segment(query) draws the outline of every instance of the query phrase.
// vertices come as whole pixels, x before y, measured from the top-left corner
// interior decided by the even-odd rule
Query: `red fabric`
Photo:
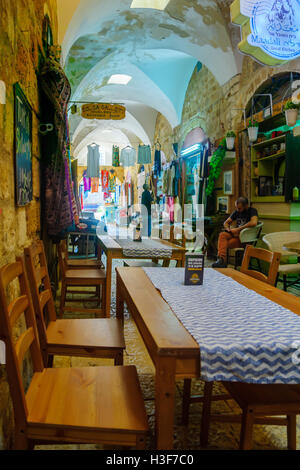
[[[109,174],[108,170],[103,170],[101,171],[101,175],[102,191],[103,191],[107,190],[109,185]]]

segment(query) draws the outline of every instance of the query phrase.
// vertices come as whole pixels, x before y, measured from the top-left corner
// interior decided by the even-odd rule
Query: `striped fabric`
[[[116,241],[123,249],[123,256],[130,258],[171,258],[173,249],[157,241],[149,239],[143,239],[142,242],[135,242],[131,240],[127,239],[116,239]]]
[[[203,286],[184,286],[184,269],[174,268],[143,268],[156,288],[160,290],[163,297],[186,328],[199,344],[201,360],[201,378],[207,381],[235,381],[251,383],[300,383],[300,317],[294,313],[288,310],[238,283],[232,279],[212,269],[205,269]]]

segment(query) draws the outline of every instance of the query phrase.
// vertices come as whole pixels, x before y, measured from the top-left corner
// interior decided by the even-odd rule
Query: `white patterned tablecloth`
[[[204,273],[204,284],[200,286],[184,286],[184,269],[178,268],[143,268],[147,275],[185,327],[199,344],[201,360],[201,378],[207,381],[237,381],[251,383],[300,383],[300,317],[294,313],[249,289],[230,278],[213,269],[206,269]]]
[[[149,239],[143,239],[142,242],[137,242],[127,239],[115,239],[116,242],[122,247],[123,251],[123,256],[130,258],[142,258],[146,257],[153,258],[171,258],[172,254],[172,248],[167,246],[163,244],[158,241]]]

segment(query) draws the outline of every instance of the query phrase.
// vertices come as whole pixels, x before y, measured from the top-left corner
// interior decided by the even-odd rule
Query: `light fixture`
[[[170,1],[171,0],[133,0],[131,6],[131,8],[148,8],[160,10],[164,10],[167,6]]]
[[[181,151],[181,156],[186,156],[195,152],[201,148],[203,146],[200,143],[198,144],[196,144],[185,149]]]
[[[108,84],[115,84],[126,85],[130,82],[132,78],[130,75],[122,74],[114,74],[116,75],[112,75],[108,81]]]

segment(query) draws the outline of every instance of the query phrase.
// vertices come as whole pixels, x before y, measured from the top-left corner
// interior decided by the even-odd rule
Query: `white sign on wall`
[[[232,17],[232,21],[242,25],[244,39],[240,45],[240,49],[244,52],[256,56],[261,60],[261,53],[254,51],[258,49],[268,56],[273,58],[273,63],[277,63],[289,61],[300,57],[300,0],[235,0],[231,7]],[[265,64],[269,62],[264,60]]]
[[[4,342],[0,340],[0,366],[2,363],[2,365],[6,363],[6,349],[5,344]]]

